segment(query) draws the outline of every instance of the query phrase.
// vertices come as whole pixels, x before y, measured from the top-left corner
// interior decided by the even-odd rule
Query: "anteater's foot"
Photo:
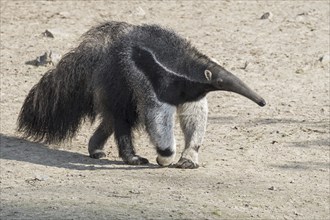
[[[177,163],[170,166],[172,168],[191,169],[195,169],[199,167],[198,163],[196,163],[189,159],[181,157],[179,161]]]
[[[127,158],[123,158],[123,160],[126,164],[133,165],[144,165],[149,163],[149,161],[145,158],[141,157],[137,155],[132,155],[134,156],[131,156]]]
[[[106,157],[106,155],[103,151],[99,150],[94,151],[96,152],[90,154],[90,157],[95,159],[99,159],[105,157]]]
[[[172,155],[165,157],[167,156],[164,156],[158,155],[156,159],[156,160],[158,164],[158,165],[166,167],[171,166],[171,164],[172,164],[175,157],[175,153],[172,154]]]

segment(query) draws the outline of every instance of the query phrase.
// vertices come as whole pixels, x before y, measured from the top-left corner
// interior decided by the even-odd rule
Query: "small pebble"
[[[260,19],[272,19],[273,15],[271,12],[267,12],[263,14]]]
[[[327,54],[323,55],[323,56],[319,58],[319,60],[323,65],[328,64],[329,64],[330,60],[330,55],[328,54]]]
[[[246,70],[248,65],[249,65],[249,62],[247,61],[243,64],[245,65],[239,68],[245,70]]]
[[[49,30],[44,30],[46,31],[42,33],[43,36],[51,38],[54,38],[53,32],[52,34]]]
[[[300,68],[296,70],[295,73],[298,74],[303,74],[304,72],[304,70]]]
[[[46,175],[36,175],[34,179],[38,181],[46,181],[49,177]]]
[[[129,193],[134,194],[140,194],[142,193],[138,190],[132,189],[134,190],[130,190]]]
[[[308,14],[308,12],[304,12],[297,14],[297,16],[307,16]]]
[[[33,60],[31,60],[24,63],[28,65],[41,66],[56,65],[60,60],[61,59],[61,55],[52,52],[52,51],[48,52],[50,53],[46,52],[42,55]]]
[[[276,187],[272,186],[267,189],[269,190],[275,190],[275,188]]]

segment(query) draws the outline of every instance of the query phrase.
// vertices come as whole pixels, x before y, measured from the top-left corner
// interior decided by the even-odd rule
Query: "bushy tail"
[[[73,137],[79,128],[83,120],[88,117],[94,120],[95,114],[93,107],[93,97],[91,85],[91,73],[95,63],[91,50],[86,50],[81,44],[81,47],[65,55],[54,69],[48,71],[35,86],[31,89],[22,106],[18,119],[18,131],[23,132],[26,138],[30,138],[36,141],[42,141],[48,143],[57,143]]]
[[[104,23],[91,29],[83,35],[83,40],[77,48],[65,55],[57,65],[55,69],[49,70],[31,90],[26,98],[21,110],[18,120],[18,130],[24,133],[26,138],[31,138],[37,141],[44,141],[48,143],[57,143],[73,137],[86,117],[94,120],[96,115],[93,104],[93,96],[92,75],[102,63],[107,62],[108,58],[107,52],[113,41],[117,40],[131,30],[133,26],[123,22],[117,22],[113,21]]]

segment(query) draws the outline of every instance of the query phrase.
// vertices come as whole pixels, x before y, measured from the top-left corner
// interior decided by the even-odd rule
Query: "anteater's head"
[[[212,65],[211,67],[207,68],[204,72],[206,79],[210,84],[211,86],[211,90],[217,90],[228,91],[232,92],[237,93],[248,98],[256,103],[260,106],[265,106],[266,104],[265,100],[255,92],[252,90],[244,83],[237,77],[219,65]]]

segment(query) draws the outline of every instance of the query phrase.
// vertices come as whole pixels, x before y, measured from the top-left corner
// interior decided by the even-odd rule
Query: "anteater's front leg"
[[[144,112],[147,114],[145,115],[146,119],[146,128],[149,135],[151,141],[155,146],[158,154],[157,159],[157,163],[162,166],[167,166],[171,165],[173,161],[175,156],[176,148],[174,136],[174,119],[175,107],[171,105],[163,103],[163,104],[158,103]]]
[[[206,129],[208,110],[208,106],[206,97],[196,102],[191,102],[181,105],[177,108],[178,116],[180,120],[180,124],[185,138],[185,148],[180,159],[173,167],[182,168],[198,168],[198,151],[203,141]]]

